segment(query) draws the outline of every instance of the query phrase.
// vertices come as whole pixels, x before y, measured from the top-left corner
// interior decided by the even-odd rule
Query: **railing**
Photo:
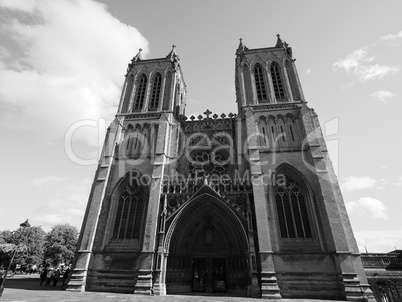
[[[203,185],[207,185],[217,192],[217,193],[222,194],[233,192],[251,192],[252,190],[251,182],[246,180],[236,179],[221,179],[213,180],[215,179],[197,178],[190,178],[184,179],[178,178],[180,179],[171,179],[163,181],[163,193],[168,194],[193,194],[199,190]]]
[[[395,253],[395,254],[390,253],[384,254],[375,254],[365,253],[360,255],[363,263],[364,268],[374,268],[395,269],[402,269],[402,255],[400,254]]]

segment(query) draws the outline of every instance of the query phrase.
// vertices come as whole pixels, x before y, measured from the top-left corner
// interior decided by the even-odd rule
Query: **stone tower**
[[[207,110],[203,115],[185,117],[186,87],[175,46],[165,58],[143,60],[139,51],[128,66],[121,99],[115,121],[109,127],[89,199],[80,236],[74,268],[67,290],[89,290],[131,292],[135,294],[177,294],[191,292],[225,292],[232,295],[259,297],[272,299],[291,298],[313,298],[361,301],[372,298],[337,180],[332,167],[316,114],[307,106],[298,77],[291,47],[278,36],[275,47],[248,49],[240,39],[235,61],[235,83],[238,112],[218,115]]]

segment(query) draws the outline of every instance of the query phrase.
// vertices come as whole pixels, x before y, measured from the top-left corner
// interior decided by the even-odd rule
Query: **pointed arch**
[[[284,89],[282,80],[281,75],[280,65],[276,62],[272,62],[270,68],[271,75],[275,96],[277,100],[278,101],[283,100],[285,97]]]
[[[127,129],[124,136],[124,144],[122,144],[121,152],[121,156],[124,157],[124,158],[129,156],[133,139],[133,135],[134,129],[133,125],[130,123],[127,127]]]
[[[133,107],[132,110],[133,111],[141,111],[143,107],[145,99],[146,90],[147,84],[147,77],[145,73],[144,73],[140,75],[137,81],[137,89]]]
[[[136,170],[132,170],[125,175],[116,186],[111,198],[112,205],[111,209],[112,213],[111,230],[111,238],[108,246],[116,245],[131,249],[139,249],[142,238],[143,228],[148,196],[148,188],[142,185],[140,181],[135,181],[140,179],[140,173]]]
[[[149,111],[153,111],[158,110],[159,105],[159,101],[161,93],[162,76],[161,75],[158,71],[153,78],[151,99],[150,100],[148,109]]]
[[[196,224],[196,217],[202,218],[210,215],[218,217],[221,221],[225,223],[227,230],[233,238],[233,247],[244,252],[249,250],[249,244],[245,227],[240,219],[237,215],[226,203],[216,196],[216,192],[210,192],[212,193],[194,194],[198,196],[190,199],[176,215],[171,222],[168,228],[164,245],[167,251],[180,251],[180,247],[182,239],[185,238],[187,232],[181,232],[176,230],[186,230],[190,231],[190,226]],[[206,186],[205,186],[199,190],[206,190],[204,191],[213,190]],[[229,253],[234,251],[228,250]]]
[[[288,145],[289,140],[287,131],[286,127],[285,118],[282,114],[278,114],[276,117],[276,122],[277,130],[278,132],[276,137],[278,145],[281,147],[287,147]]]
[[[263,71],[264,71],[263,66],[257,63],[254,67],[254,72],[255,86],[257,94],[257,97],[258,103],[266,103],[268,102],[265,77]]]
[[[199,270],[198,265],[192,266],[199,261],[210,261],[213,269],[214,259],[219,259],[226,276],[221,276],[225,283],[225,287],[228,291],[245,290],[249,283],[247,277],[249,273],[250,245],[246,230],[248,221],[233,209],[208,185],[204,185],[182,207],[178,212],[168,218],[165,239],[163,246],[166,253],[166,285],[171,289],[170,293],[187,292],[192,289],[198,291],[200,282],[198,275],[205,276],[204,269]]]
[[[265,147],[270,147],[269,137],[269,133],[267,119],[264,115],[260,116],[258,123],[259,134],[260,146]]]
[[[293,147],[299,147],[300,145],[300,138],[298,132],[298,128],[296,122],[297,119],[291,114],[287,114],[285,117],[285,124],[287,129],[289,141],[289,145]]]
[[[130,139],[130,144],[129,157],[133,159],[139,158],[141,155],[142,150],[141,146],[142,138],[142,134],[143,128],[141,124],[137,123],[134,128],[134,130]]]
[[[273,191],[275,202],[278,222],[279,234],[282,239],[290,239],[295,238],[304,239],[313,237],[313,227],[311,209],[311,190],[307,181],[303,177],[300,172],[288,164],[284,163],[278,167],[274,175],[275,185]]]

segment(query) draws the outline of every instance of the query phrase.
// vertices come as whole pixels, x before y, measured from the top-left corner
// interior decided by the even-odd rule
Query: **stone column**
[[[301,101],[305,101],[303,92],[300,81],[297,71],[297,69],[295,63],[295,59],[293,59],[292,62],[292,68],[296,82],[295,85],[297,87],[300,97]]]
[[[293,96],[291,88],[291,86],[287,72],[286,66],[283,66],[282,69],[282,71],[284,82],[286,89],[288,102],[293,102]]]
[[[165,91],[166,80],[166,76],[167,72],[166,72],[162,74],[162,80],[160,90],[159,103],[157,109],[157,111],[161,111],[163,107],[163,103]]]
[[[241,105],[240,103],[239,109],[242,106],[247,104],[247,95],[245,87],[245,82],[244,78],[243,69],[240,67],[243,65],[240,65],[236,68],[238,68],[238,73],[239,87],[240,99]]]
[[[273,83],[271,72],[271,71],[268,65],[267,69],[268,79],[269,94],[271,102],[272,103],[277,103],[276,96],[275,98],[275,93]]]
[[[166,295],[166,285],[165,281],[166,271],[166,266],[167,254],[165,251],[164,247],[165,227],[165,223],[167,210],[167,193],[164,198],[164,203],[162,212],[160,216],[159,230],[158,235],[158,248],[156,258],[156,264],[154,276],[154,295]]]
[[[169,147],[169,143],[170,123],[167,115],[162,115],[159,124],[157,143],[151,185],[147,215],[146,219],[145,232],[143,247],[141,254],[141,266],[135,289],[134,294],[139,295],[150,295],[153,291],[153,273],[155,252],[156,248],[157,234],[158,216],[160,205],[160,195],[165,166],[167,163],[167,159]],[[160,291],[163,295],[167,292]]]
[[[252,206],[250,202],[248,192],[247,195],[247,212],[248,228],[249,252],[249,268],[251,283],[248,288],[247,296],[255,298],[259,297],[261,293],[258,282],[258,277],[257,260],[255,248],[253,221]]]
[[[259,249],[259,259],[261,267],[261,297],[271,299],[281,299],[280,291],[277,282],[273,258],[273,253],[271,241],[271,237],[267,214],[267,199],[262,179],[261,180],[262,174],[257,136],[255,134],[259,132],[256,126],[254,114],[251,109],[247,108],[245,113],[246,123],[246,131],[248,139],[247,149],[250,164],[255,210],[255,214],[257,229]]]

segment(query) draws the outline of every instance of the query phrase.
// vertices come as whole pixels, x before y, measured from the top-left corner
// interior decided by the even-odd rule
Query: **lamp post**
[[[14,249],[14,250],[10,261],[4,276],[1,281],[0,288],[0,297],[1,297],[4,290],[4,286],[8,272],[10,269],[16,253],[17,252],[17,248]],[[20,228],[21,227],[24,229],[31,226],[28,221],[28,218],[26,221],[20,224]],[[21,239],[21,235],[20,237],[19,241]],[[19,242],[18,243],[19,245]]]

